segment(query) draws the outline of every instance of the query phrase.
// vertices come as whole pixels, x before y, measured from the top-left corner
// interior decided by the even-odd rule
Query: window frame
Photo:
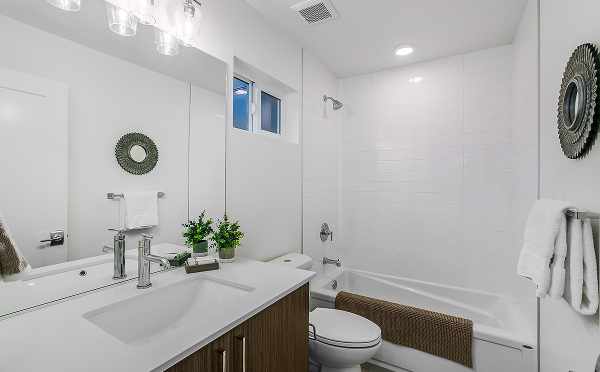
[[[240,73],[234,73],[233,78],[243,81],[249,85],[249,125],[248,130],[235,127],[234,123],[231,124],[233,128],[244,132],[278,138],[284,138],[285,106],[285,94],[281,94],[280,90],[272,86]],[[276,133],[262,129],[262,117],[261,113],[262,103],[262,92],[263,92],[278,100],[279,100],[279,109],[278,132]],[[233,108],[233,98],[232,100],[232,110]]]
[[[248,129],[244,129],[236,127],[234,122],[232,122],[232,128],[241,131],[251,133],[254,131],[254,119],[255,103],[254,105],[255,87],[256,83],[251,79],[239,74],[234,74],[233,78],[245,82],[248,86]],[[232,109],[234,109],[233,105],[234,105],[232,97]],[[233,89],[232,94],[233,96]]]
[[[276,94],[273,94],[271,90],[264,89],[260,89],[260,97],[260,104],[258,105],[259,109],[259,114],[256,116],[260,118],[260,120],[257,120],[258,123],[256,132],[264,135],[281,137],[283,133],[282,134],[283,111],[283,102],[285,101]],[[273,132],[266,130],[262,130],[262,94],[264,93],[279,101],[278,109],[278,113],[277,132]]]

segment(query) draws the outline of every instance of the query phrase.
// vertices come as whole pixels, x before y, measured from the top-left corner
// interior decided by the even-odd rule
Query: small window
[[[251,91],[251,87],[252,83],[242,80],[238,78],[234,78],[233,87],[233,127],[247,131],[251,130],[250,107],[251,97],[250,99]]]
[[[269,132],[276,134],[280,134],[281,111],[281,100],[278,98],[267,93],[263,91],[261,93],[261,130]]]

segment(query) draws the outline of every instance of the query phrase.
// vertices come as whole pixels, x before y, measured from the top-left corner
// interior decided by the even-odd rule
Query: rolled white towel
[[[569,234],[569,270],[568,275],[569,286],[565,298],[571,305],[574,310],[584,315],[592,315],[597,312],[599,300],[596,256],[593,238],[592,228],[590,220],[586,218],[583,222],[579,220],[572,220],[569,224],[570,229]]]
[[[559,232],[555,242],[554,256],[551,265],[551,284],[549,292],[550,296],[555,299],[559,299],[563,297],[565,286],[566,273],[565,264],[565,260],[568,252],[567,245],[567,218],[563,213],[561,221]]]
[[[551,273],[550,262],[555,252],[555,246],[561,230],[565,210],[571,206],[568,202],[542,199],[537,201],[534,205],[529,215],[526,227],[523,247],[520,254],[517,271],[519,275],[529,278],[536,284],[536,297],[543,297],[548,293],[551,287]]]

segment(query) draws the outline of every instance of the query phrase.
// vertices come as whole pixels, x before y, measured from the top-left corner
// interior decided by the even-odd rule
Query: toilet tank
[[[299,269],[308,270],[312,269],[312,258],[306,255],[301,254],[297,253],[290,253],[285,255],[278,257],[270,261],[269,262]]]

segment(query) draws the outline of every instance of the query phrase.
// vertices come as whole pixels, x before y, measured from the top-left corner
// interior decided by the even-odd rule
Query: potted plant
[[[235,255],[235,250],[240,244],[241,240],[244,236],[244,234],[240,229],[239,221],[231,222],[226,213],[221,221],[219,220],[216,230],[212,236],[213,244],[217,249],[219,253],[219,257],[222,261],[229,262],[233,262]]]
[[[185,224],[183,224],[184,230],[183,236],[186,240],[186,244],[191,247],[194,256],[206,256],[208,253],[208,236],[214,232],[212,225],[213,221],[210,217],[206,217],[205,211],[203,211],[196,221],[192,220]]]

